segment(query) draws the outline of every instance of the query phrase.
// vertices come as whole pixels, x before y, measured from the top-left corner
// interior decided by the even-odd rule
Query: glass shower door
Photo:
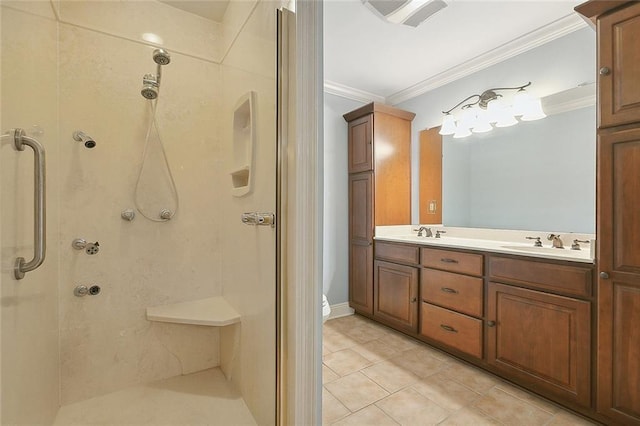
[[[46,424],[52,421],[58,409],[59,397],[58,358],[58,253],[55,237],[57,230],[57,211],[49,208],[46,234],[49,238],[45,260],[39,268],[26,274],[23,279],[17,281],[14,271],[16,258],[32,259],[36,248],[34,244],[34,153],[30,148],[20,152],[15,148],[13,138],[8,133],[11,129],[23,128],[27,137],[37,139],[44,148],[49,177],[47,194],[49,201],[57,202],[57,184],[50,179],[57,173],[57,26],[50,6],[44,2],[1,2],[0,3],[0,112],[0,196],[0,254],[1,270],[0,281],[1,367],[1,424]]]

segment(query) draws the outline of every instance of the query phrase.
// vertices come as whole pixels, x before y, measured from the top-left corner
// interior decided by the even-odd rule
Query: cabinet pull
[[[448,325],[441,324],[440,327],[445,330],[445,331],[454,333],[458,333],[458,331],[454,328]]]
[[[418,299],[416,298],[418,297],[415,297],[411,299],[411,303],[416,303]]]
[[[610,277],[608,273],[603,271],[604,272],[600,272],[599,276],[601,277],[599,278],[605,279],[609,279],[609,277]]]
[[[611,71],[610,68],[605,66],[605,67],[600,68],[599,73],[599,74],[604,76],[609,75]]]
[[[458,294],[459,292],[457,290],[450,288],[446,287],[442,287],[441,290],[442,291],[446,293],[454,294]]]
[[[458,260],[453,259],[449,258],[440,258],[441,262],[448,263],[455,263],[455,264],[459,263]]]
[[[488,321],[487,324],[488,327],[494,327],[496,323],[494,322],[496,321]]]

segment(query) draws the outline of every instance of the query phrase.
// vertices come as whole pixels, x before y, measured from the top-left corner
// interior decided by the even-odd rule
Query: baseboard
[[[346,316],[353,315],[355,311],[349,306],[348,302],[343,302],[345,303],[341,303],[330,305],[331,311],[328,319],[340,318]]]

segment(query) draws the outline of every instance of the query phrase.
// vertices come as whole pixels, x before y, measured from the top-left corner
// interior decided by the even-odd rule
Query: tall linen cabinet
[[[596,410],[619,424],[640,424],[640,25],[640,2],[602,1],[590,1],[576,8],[578,12],[589,18],[597,27],[598,67],[597,197],[598,284],[597,289],[598,318],[597,331],[597,389]]]
[[[348,124],[349,211],[349,305],[359,313],[371,317],[374,311],[373,276],[373,240],[375,226],[409,224],[411,220],[411,123],[416,114],[378,103],[371,103],[343,115]]]

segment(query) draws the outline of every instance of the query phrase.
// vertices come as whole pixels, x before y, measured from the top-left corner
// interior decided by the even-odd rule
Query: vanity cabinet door
[[[413,333],[417,333],[418,315],[418,268],[377,260],[375,264],[374,281],[374,318],[388,324],[393,327]]]
[[[607,127],[636,122],[640,121],[640,47],[640,3],[636,2],[628,6],[598,19],[598,35],[599,47],[598,52],[599,82],[599,127]]]
[[[570,402],[589,407],[591,399],[590,384],[591,373],[590,302],[491,282],[488,287],[487,362],[507,376],[527,387],[545,392]]]
[[[356,173],[373,170],[373,149],[372,145],[373,131],[373,113],[349,122],[348,127],[348,155],[349,173]]]

